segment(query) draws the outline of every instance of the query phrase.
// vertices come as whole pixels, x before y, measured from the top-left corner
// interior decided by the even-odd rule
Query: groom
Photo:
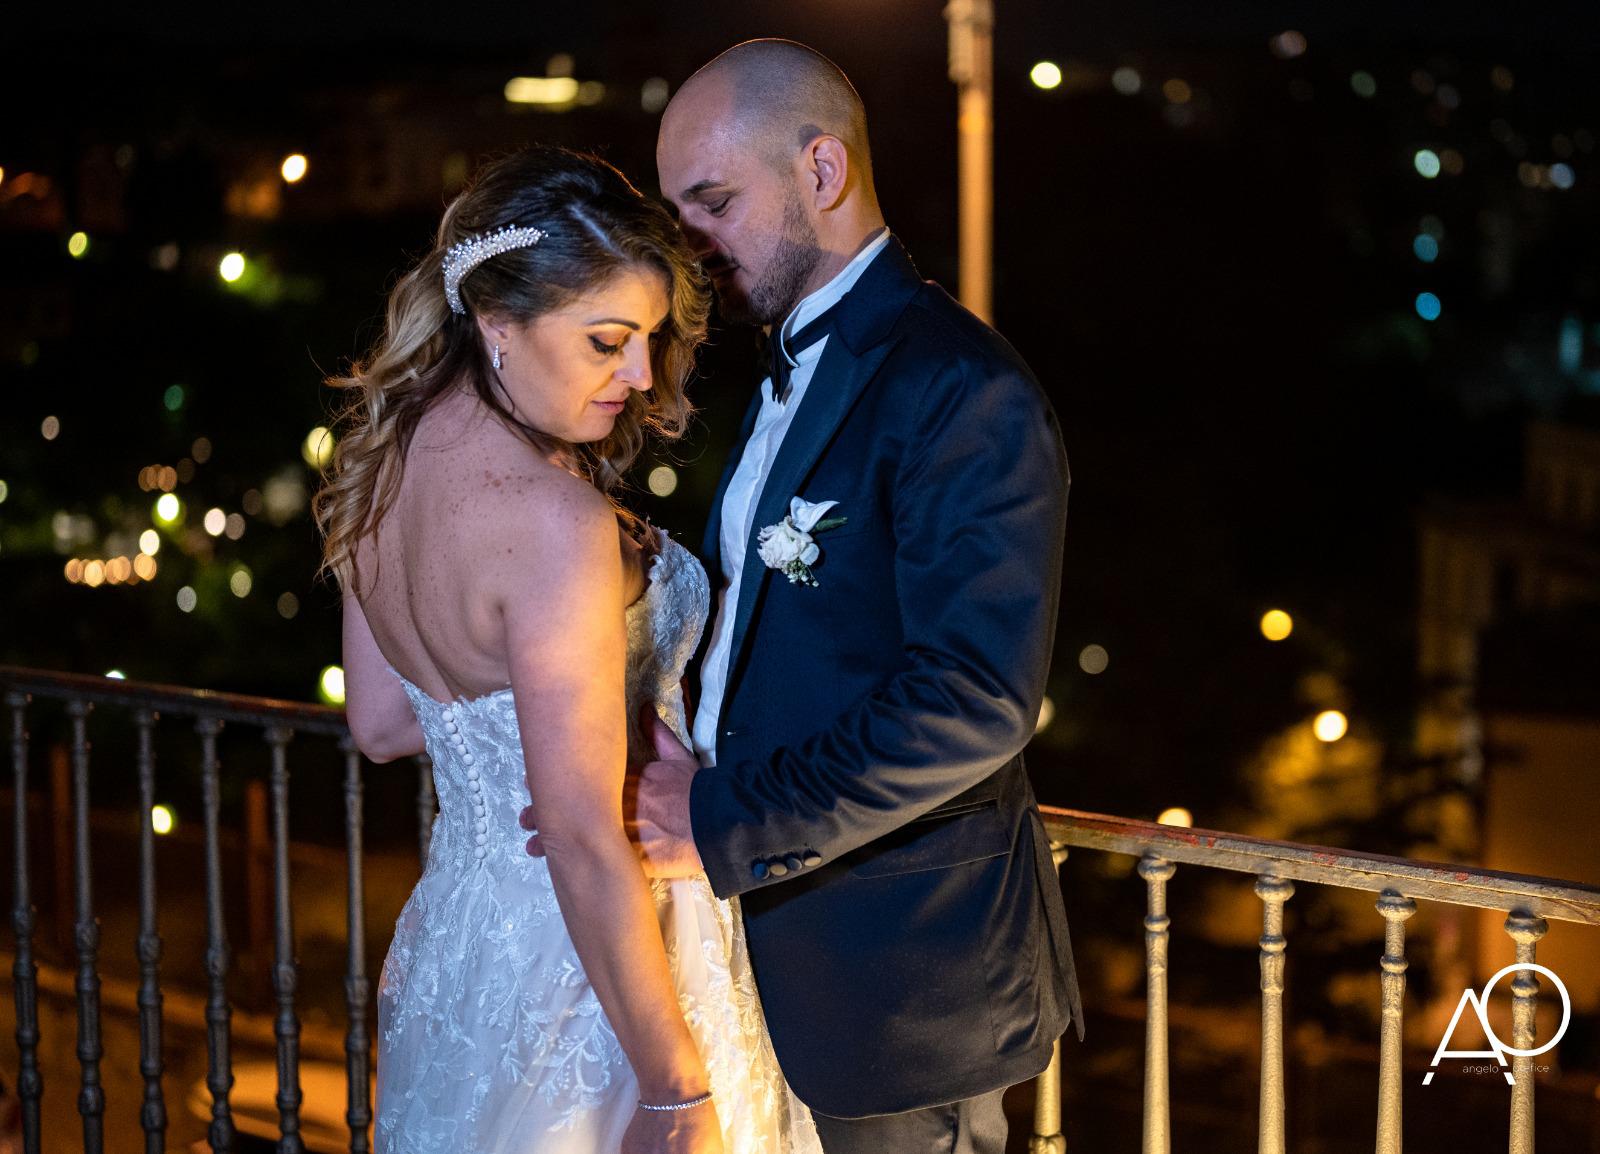
[[[1054,635],[1069,475],[1054,414],[1030,371],[1007,342],[918,274],[885,225],[876,199],[863,105],[845,76],[823,56],[795,42],[762,39],[732,47],[693,76],[664,111],[657,148],[658,173],[730,319],[770,327],[771,371],[752,400],[714,504],[703,555],[722,588],[701,676],[691,753],[658,728],[658,757],[642,774],[637,805],[646,857],[705,869],[718,896],[740,895],[752,963],[779,1062],[797,1095],[813,1110],[827,1154],[949,1150],[999,1154],[1005,1142],[1002,1090],[1041,1071],[1068,1022],[1082,1023],[1059,883],[1020,754],[1036,727]]]

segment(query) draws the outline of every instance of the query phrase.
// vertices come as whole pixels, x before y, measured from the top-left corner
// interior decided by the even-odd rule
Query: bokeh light
[[[153,580],[158,570],[158,564],[153,556],[142,553],[133,558],[133,569],[138,578],[146,581]]]
[[[158,804],[153,806],[150,812],[151,827],[154,833],[161,835],[170,834],[175,827],[176,821],[174,812],[169,806]]]
[[[333,460],[335,445],[334,437],[327,428],[318,425],[309,432],[302,443],[301,454],[307,465],[318,470],[326,468]]]
[[[1062,71],[1058,65],[1049,61],[1041,61],[1034,64],[1029,74],[1031,82],[1038,88],[1045,90],[1050,90],[1059,87],[1063,80]]]
[[[1055,718],[1057,711],[1054,700],[1047,695],[1042,698],[1039,715],[1036,722],[1035,733],[1041,732],[1050,726]]]
[[[1304,54],[1308,47],[1307,39],[1301,32],[1294,30],[1286,30],[1269,40],[1269,46],[1274,55],[1282,59],[1294,59]]]
[[[126,673],[119,669],[114,668],[106,672],[104,676],[108,679],[117,680],[126,680]]]
[[[159,552],[161,542],[160,535],[153,529],[149,529],[142,532],[139,539],[140,552],[144,555],[153,556]]]
[[[220,277],[226,282],[231,283],[237,282],[244,274],[246,267],[246,258],[240,252],[230,252],[223,257],[219,263],[218,269]]]
[[[179,589],[176,596],[176,602],[179,609],[185,613],[193,612],[198,602],[196,591],[192,587],[186,585]]]
[[[1313,723],[1313,730],[1317,739],[1325,743],[1331,743],[1339,740],[1348,732],[1348,722],[1346,716],[1338,710],[1327,710],[1317,715]]]
[[[1116,68],[1111,77],[1111,83],[1114,90],[1123,95],[1130,96],[1138,94],[1142,87],[1142,78],[1140,74],[1135,68],[1128,66]]]
[[[339,665],[329,665],[323,669],[319,678],[318,687],[319,696],[327,704],[341,706],[345,704],[345,672]]]
[[[300,605],[298,597],[293,592],[285,592],[277,599],[276,608],[280,616],[286,620],[294,618],[299,611]]]
[[[1267,640],[1275,642],[1284,640],[1291,635],[1294,625],[1291,614],[1279,609],[1272,609],[1265,613],[1259,623],[1261,633]]]
[[[185,391],[183,385],[175,384],[168,387],[163,394],[163,405],[170,412],[176,412],[182,408],[185,400]]]
[[[1434,237],[1426,233],[1420,233],[1414,238],[1412,246],[1415,256],[1424,263],[1432,263],[1437,259],[1439,252],[1439,243]]]
[[[1418,294],[1415,299],[1415,309],[1419,317],[1430,322],[1437,320],[1442,311],[1441,301],[1434,293],[1425,291]]]
[[[87,233],[82,231],[76,231],[70,237],[67,244],[67,251],[74,259],[81,259],[87,254],[89,247],[89,237]]]
[[[308,170],[308,160],[304,155],[297,153],[288,156],[283,160],[280,170],[283,180],[289,183],[295,183],[303,179]]]
[[[233,571],[229,579],[229,589],[238,598],[243,599],[249,595],[253,587],[253,576],[250,570],[245,566],[239,565]]]
[[[221,535],[226,527],[226,514],[222,509],[213,507],[207,511],[203,519],[203,526],[207,534],[214,537]]]
[[[1190,811],[1182,807],[1172,807],[1161,811],[1156,820],[1158,824],[1177,827],[1190,828],[1193,824],[1193,818]]]
[[[1090,644],[1080,651],[1078,662],[1081,670],[1091,675],[1097,675],[1103,673],[1109,666],[1109,655],[1105,648],[1097,644]]]
[[[660,465],[650,471],[648,475],[648,487],[654,496],[663,497],[670,496],[676,489],[678,485],[678,476],[676,470],[667,465]]]
[[[60,435],[61,423],[58,417],[51,415],[44,418],[40,427],[42,437],[47,441],[53,441]]]
[[[1377,84],[1375,78],[1369,73],[1365,71],[1358,71],[1351,75],[1350,82],[1352,90],[1358,97],[1369,99],[1375,96],[1377,91]]]
[[[1440,159],[1437,153],[1430,149],[1423,148],[1415,151],[1413,159],[1413,165],[1418,174],[1427,179],[1434,179],[1439,175],[1442,167]]]
[[[181,502],[177,496],[171,493],[166,493],[154,503],[154,516],[157,521],[163,524],[170,525],[175,524],[182,515],[182,507]]]

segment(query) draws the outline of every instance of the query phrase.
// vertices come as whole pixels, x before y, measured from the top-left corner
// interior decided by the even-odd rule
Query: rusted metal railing
[[[224,916],[220,815],[223,770],[218,739],[225,727],[257,733],[266,747],[271,804],[273,1041],[276,1049],[278,1150],[286,1154],[301,1152],[300,1026],[289,864],[291,749],[302,736],[334,744],[342,761],[347,899],[344,1042],[349,1150],[365,1154],[371,1120],[369,1002],[363,891],[363,763],[339,711],[314,705],[0,666],[0,693],[9,712],[14,809],[13,983],[16,1011],[17,1083],[24,1151],[42,1149],[36,925],[29,864],[30,711],[51,706],[65,717],[70,733],[73,945],[80,1073],[77,1098],[85,1152],[100,1154],[108,1114],[101,1085],[99,926],[95,915],[90,827],[91,715],[125,717],[135,738],[141,813],[138,854],[137,1006],[143,1091],[139,1117],[147,1154],[163,1151],[168,1120],[163,1093],[161,956],[152,814],[158,775],[155,736],[176,719],[188,722],[197,743],[204,813],[206,939],[204,1008],[211,1147],[221,1152],[234,1146],[231,1045],[234,1026],[228,984],[232,962]],[[1170,1154],[1167,978],[1171,933],[1167,891],[1182,864],[1252,876],[1263,908],[1260,940],[1261,1058],[1258,1149],[1264,1154],[1284,1154],[1286,1141],[1284,981],[1287,961],[1284,909],[1300,882],[1372,892],[1383,929],[1376,1147],[1378,1154],[1401,1154],[1403,996],[1407,966],[1406,925],[1424,901],[1504,911],[1516,963],[1532,964],[1549,919],[1600,925],[1600,887],[1185,828],[1045,807],[1044,816],[1058,868],[1071,848],[1131,855],[1146,886],[1144,929],[1147,990],[1143,1154]],[[1033,1153],[1063,1154],[1059,1043],[1052,1063],[1037,1081]],[[1510,1119],[1511,1154],[1532,1154],[1534,1086],[1532,1058],[1517,1056]],[[1512,983],[1514,1049],[1532,1050],[1538,981],[1524,969]],[[435,807],[430,766],[418,758],[418,845],[425,862]]]
[[[368,1150],[370,1051],[362,864],[362,762],[339,709],[183,688],[0,666],[0,687],[10,718],[14,811],[14,987],[23,1150],[35,1154],[42,1149],[40,1107],[44,1089],[39,1067],[38,978],[28,851],[29,711],[50,704],[62,707],[70,723],[71,781],[79,1080],[78,1097],[83,1149],[89,1154],[105,1149],[106,1106],[101,1081],[100,932],[93,899],[93,858],[90,834],[90,716],[95,710],[125,713],[136,737],[141,814],[138,861],[139,917],[137,942],[140,1069],[144,1088],[139,1117],[147,1154],[165,1150],[168,1120],[163,1091],[161,957],[152,815],[157,777],[154,737],[163,724],[178,719],[192,722],[198,745],[203,802],[205,859],[207,1087],[212,1111],[207,1141],[216,1152],[234,1149],[236,1130],[229,1098],[233,1082],[229,980],[232,959],[225,922],[220,811],[223,773],[217,741],[225,726],[258,731],[268,750],[272,802],[273,932],[272,984],[278,1081],[277,1098],[280,1154],[297,1154],[300,1150],[300,1028],[296,1008],[297,979],[289,870],[290,744],[298,734],[336,742],[345,765],[348,912],[346,1065],[349,1094],[346,1113],[352,1154]],[[425,861],[434,807],[430,767],[419,758],[419,847]]]
[[[1252,875],[1263,906],[1263,928],[1259,944],[1261,980],[1261,1058],[1258,1148],[1261,1154],[1284,1154],[1286,1126],[1283,995],[1287,944],[1282,913],[1298,882],[1340,886],[1378,894],[1375,909],[1384,921],[1385,952],[1379,960],[1382,997],[1375,1150],[1380,1154],[1401,1154],[1402,1059],[1401,1030],[1406,967],[1404,923],[1417,912],[1417,899],[1507,912],[1505,929],[1513,942],[1515,963],[1535,963],[1535,944],[1547,932],[1547,918],[1600,926],[1600,888],[1576,883],[1180,827],[1042,806],[1058,863],[1068,847],[1131,855],[1147,883],[1146,946],[1147,981],[1144,1154],[1166,1154],[1170,1150],[1167,985],[1169,921],[1165,889],[1179,863]],[[1510,1154],[1534,1154],[1534,1082],[1532,1057],[1516,1056],[1509,1131]],[[1524,969],[1513,979],[1513,1049],[1533,1050],[1538,979]],[[1043,1102],[1045,1087],[1058,1094],[1059,1073],[1052,1069],[1041,1079],[1032,1149],[1063,1151],[1059,1102]]]

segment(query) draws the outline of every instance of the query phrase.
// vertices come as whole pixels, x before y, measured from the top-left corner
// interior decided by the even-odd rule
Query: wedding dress
[[[426,739],[439,805],[425,871],[399,918],[379,988],[376,1145],[377,1154],[614,1154],[634,1113],[638,1096],[636,1080],[582,968],[558,905],[545,860],[527,856],[517,816],[529,799],[512,691],[440,703],[401,678]],[[703,877],[650,883],[682,1011],[705,1061],[728,1154],[821,1154],[812,1121],[780,1073],[762,1016],[736,903],[719,900]],[[646,701],[688,743],[680,681],[707,618],[709,595],[706,573],[688,551],[662,534],[644,595],[627,610],[629,759],[647,757],[652,751],[636,720]]]

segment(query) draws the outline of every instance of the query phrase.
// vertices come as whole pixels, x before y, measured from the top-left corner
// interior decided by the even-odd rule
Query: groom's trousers
[[[825,1154],[1004,1154],[1008,1127],[1001,1105],[1004,1089],[958,1102],[896,1114],[854,1119],[837,1119],[818,1114],[813,1115]]]

